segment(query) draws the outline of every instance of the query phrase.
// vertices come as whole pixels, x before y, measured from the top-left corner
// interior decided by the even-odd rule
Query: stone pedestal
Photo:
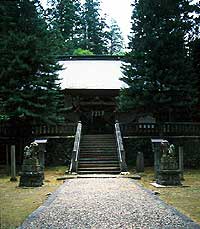
[[[38,187],[43,185],[44,172],[42,171],[40,166],[39,161],[37,158],[30,158],[28,159],[24,159],[24,161],[22,167],[22,171],[20,174],[20,182],[19,186],[32,187]]]
[[[157,176],[156,183],[161,185],[172,186],[176,186],[181,185],[180,176],[181,171],[179,170],[160,170],[159,172],[158,170]]]

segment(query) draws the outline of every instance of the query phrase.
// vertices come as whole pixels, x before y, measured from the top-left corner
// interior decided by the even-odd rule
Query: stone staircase
[[[78,173],[81,174],[119,174],[120,172],[119,162],[118,160],[116,144],[114,135],[108,134],[102,135],[104,134],[99,134],[97,135],[82,135],[81,139],[80,148],[80,152],[78,168]]]

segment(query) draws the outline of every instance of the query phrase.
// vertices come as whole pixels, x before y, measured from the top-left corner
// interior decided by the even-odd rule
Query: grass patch
[[[45,179],[43,187],[29,188],[24,188],[18,187],[19,183],[19,176],[17,182],[10,182],[10,177],[1,174],[0,183],[0,229],[9,229],[18,227],[26,218],[26,217],[36,209],[46,200],[48,196],[47,194],[55,191],[64,181],[57,181],[56,178],[64,174],[66,167],[62,166],[57,167],[51,167],[45,169]]]
[[[183,186],[182,187],[158,188],[154,187],[150,184],[154,179],[154,175],[153,168],[146,168],[144,173],[141,173],[142,179],[138,182],[140,183],[146,188],[150,190],[160,192],[159,197],[167,203],[173,206],[178,210],[192,219],[196,222],[200,224],[200,170],[185,170],[184,175],[185,181],[182,182]]]

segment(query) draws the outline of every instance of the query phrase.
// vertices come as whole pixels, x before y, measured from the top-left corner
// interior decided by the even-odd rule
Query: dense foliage
[[[190,0],[170,0],[166,1],[160,0],[153,1],[149,0],[136,0],[134,4],[132,19],[132,27],[129,45],[130,52],[126,54],[125,62],[123,68],[125,76],[121,79],[129,86],[121,92],[120,103],[121,109],[135,109],[139,111],[152,113],[160,120],[170,121],[175,120],[189,120],[191,117],[191,112],[197,102],[197,83],[198,75],[193,72],[192,65],[192,59],[189,50],[191,40],[194,39],[194,32],[198,26],[196,18],[198,14],[191,14],[194,12],[199,13],[199,7],[192,5]],[[181,112],[180,117],[176,117],[177,111]]]
[[[123,52],[124,47],[122,34],[120,29],[117,23],[113,18],[111,21],[111,23],[108,35],[109,35],[109,54],[111,55],[115,54],[119,54]]]
[[[82,43],[84,49],[87,49],[91,51],[95,54],[105,54],[108,52],[107,49],[107,41],[108,35],[106,31],[107,25],[105,22],[105,19],[101,18],[100,15],[100,4],[99,0],[86,0],[83,6],[83,12],[82,16],[83,18],[84,37]]]
[[[49,23],[50,26],[55,29],[60,36],[61,40],[59,41],[63,43],[63,52],[68,52],[66,53],[72,55],[74,50],[80,47],[80,40],[81,40],[83,36],[82,19],[82,8],[79,0],[50,0],[49,2],[49,6],[50,6],[46,11],[47,19]]]
[[[54,31],[48,30],[42,15],[42,8],[37,0],[21,0],[19,1],[0,1],[0,26],[1,30],[0,35],[0,91],[0,118],[4,120],[26,120],[41,122],[53,122],[57,121],[59,117],[58,113],[60,104],[59,85],[57,71],[61,69],[54,56],[57,52],[57,48],[56,39]]]
[[[98,0],[86,0],[83,5],[80,0],[49,0],[49,7],[47,10],[47,18],[49,25],[55,29],[61,35],[61,39],[63,44],[63,53],[70,55],[74,55],[74,52],[77,53],[77,50],[84,49],[86,53],[90,53],[98,55],[107,54],[115,54],[121,51],[123,45],[121,33],[116,21],[111,23],[110,28],[106,20],[108,18],[102,16],[100,1]]]

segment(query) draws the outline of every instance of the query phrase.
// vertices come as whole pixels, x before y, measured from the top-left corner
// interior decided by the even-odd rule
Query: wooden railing
[[[116,121],[115,126],[115,135],[117,144],[117,148],[118,156],[120,167],[121,172],[127,172],[127,167],[125,159],[125,152],[122,139],[119,123],[120,122]]]
[[[74,123],[67,123],[69,124],[57,125],[53,125],[51,126],[47,125],[33,126],[32,129],[32,134],[35,136],[49,136],[53,135],[54,136],[56,135],[61,136],[71,134],[75,134],[76,130],[76,124]]]
[[[57,136],[55,135],[61,136],[70,135],[74,135],[76,131],[76,124],[74,123],[66,123],[68,124],[53,125],[49,125],[27,126],[14,127],[10,125],[0,125],[0,137],[31,137],[50,136]]]
[[[81,136],[82,126],[81,122],[78,122],[75,138],[74,145],[72,153],[71,162],[69,172],[72,173],[77,173],[78,167],[78,162],[80,150],[80,144]]]
[[[168,122],[166,123],[136,123],[120,124],[120,129],[123,136],[162,136],[200,136],[200,123],[184,122]],[[75,135],[76,131],[77,123],[71,123],[56,125],[50,125],[26,126],[14,127],[10,125],[0,124],[0,137],[29,137],[56,136]]]
[[[124,136],[130,135],[131,136],[200,136],[200,123],[182,122],[175,122],[169,123],[156,123],[155,124],[151,123],[138,123],[120,124],[120,126],[121,130]]]

